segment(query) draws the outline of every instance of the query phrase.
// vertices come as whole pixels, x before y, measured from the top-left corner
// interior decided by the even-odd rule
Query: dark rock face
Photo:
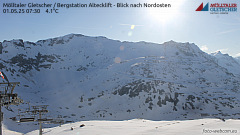
[[[0,54],[2,54],[3,47],[1,41],[0,44]]]
[[[13,41],[13,44],[20,47],[24,47],[24,43],[22,39],[21,39],[17,41]]]
[[[73,39],[74,36],[78,37],[82,37],[84,35],[78,34],[71,34],[73,35],[69,35],[67,39],[60,38],[56,38],[44,40],[40,40],[36,42],[38,43],[35,44],[40,44],[41,45],[47,43],[49,47],[50,46],[53,46],[55,44],[59,45],[57,44],[63,44],[67,43],[72,39]]]
[[[31,42],[27,41],[25,42],[28,44],[34,46],[36,46],[36,43]]]
[[[176,107],[179,101],[178,97],[179,95],[179,93],[172,91],[171,93],[170,91],[171,87],[170,89],[166,89],[166,93],[164,89],[160,89],[163,84],[168,83],[163,81],[158,80],[154,80],[149,82],[147,82],[143,80],[138,80],[121,87],[121,88],[115,91],[114,92],[113,94],[117,95],[117,94],[121,96],[126,94],[127,95],[131,98],[133,98],[137,96],[142,92],[148,93],[149,96],[146,98],[145,103],[150,105],[149,106],[148,109],[152,110],[153,102],[153,100],[157,100],[157,105],[160,107],[164,106],[162,105],[167,105],[167,102],[173,103],[174,104],[173,109],[175,111],[177,111],[177,107]],[[157,97],[159,98],[156,98]]]
[[[219,106],[223,106],[228,108],[231,109],[235,107],[231,104],[236,104],[237,101],[236,101],[234,97],[232,101],[230,98],[222,98],[218,99],[214,98],[213,99],[214,95],[210,95],[206,92],[200,91],[196,91],[194,95],[190,93],[181,93],[180,90],[186,88],[186,86],[173,84],[168,82],[157,80],[148,81],[144,80],[137,80],[115,89],[118,89],[113,92],[114,95],[118,95],[121,96],[126,95],[130,97],[131,98],[140,98],[140,95],[144,95],[144,102],[147,106],[148,104],[148,109],[152,110],[154,108],[159,107],[161,108],[165,106],[170,106],[172,107],[172,111],[178,111],[180,110],[185,111],[189,111],[191,112],[195,110],[195,111],[200,112],[205,109],[207,105],[214,105],[216,110],[219,114],[212,114],[212,116],[222,115],[222,110],[219,109]],[[216,92],[212,92],[214,93],[218,93],[217,90]],[[208,117],[211,114],[207,114]],[[164,85],[166,86],[168,87],[164,87]]]
[[[37,53],[39,54],[33,58],[29,58],[25,55],[23,54],[19,54],[10,59],[11,60],[6,63],[13,64],[15,64],[20,67],[19,72],[26,73],[26,72],[31,70],[33,69],[37,69],[35,70],[40,71],[40,68],[51,68],[51,64],[43,64],[41,63],[47,62],[54,63],[58,62],[57,57],[53,55],[42,55],[41,53]]]
[[[0,69],[6,68],[5,67],[1,62],[0,64]]]

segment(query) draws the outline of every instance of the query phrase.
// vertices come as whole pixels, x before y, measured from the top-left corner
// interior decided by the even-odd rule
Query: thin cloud
[[[129,24],[121,24],[119,25],[128,26],[133,26],[131,25],[138,26],[143,26],[145,25],[141,25]]]
[[[233,29],[231,30],[225,31],[217,33],[217,35],[221,35],[231,33],[236,31],[240,31],[240,29]]]
[[[203,46],[202,46],[199,48],[203,51],[208,51],[208,47],[205,45]]]
[[[238,53],[237,52],[236,57],[240,57],[240,53]]]

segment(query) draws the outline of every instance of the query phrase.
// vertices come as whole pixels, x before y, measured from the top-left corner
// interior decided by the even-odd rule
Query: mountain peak
[[[220,51],[215,52],[218,54],[222,54],[222,52]]]
[[[232,57],[227,54],[224,54],[220,51],[215,51],[217,52],[211,53],[212,56],[221,57]]]
[[[171,44],[175,44],[178,43],[172,40],[169,41],[165,42],[162,44],[167,45]]]

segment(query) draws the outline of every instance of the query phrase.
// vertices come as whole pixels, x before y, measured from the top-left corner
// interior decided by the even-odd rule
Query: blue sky
[[[228,53],[232,56],[240,56],[240,4],[239,0],[203,0],[199,1],[187,0],[114,0],[110,1],[104,0],[44,0],[0,0],[0,43],[4,40],[21,39],[36,42],[37,40],[51,38],[66,35],[72,33],[81,34],[91,36],[106,36],[107,38],[125,41],[144,41],[158,43],[162,43],[171,40],[179,42],[189,42],[194,43],[208,53],[220,50],[224,53]],[[97,3],[106,2],[110,2],[114,4],[123,2],[134,3],[156,3],[168,3],[173,6],[170,8],[117,8],[70,8],[68,9],[60,8],[58,14],[48,14],[44,12],[47,8],[42,8],[40,14],[4,14],[2,10],[3,8],[3,3],[11,3],[9,2],[21,3],[27,3],[31,2],[36,3],[53,3],[57,2],[64,3],[88,3],[93,2]],[[204,4],[209,3],[238,3],[238,12],[229,12],[229,14],[211,14],[208,12],[195,12],[196,8],[203,2]]]

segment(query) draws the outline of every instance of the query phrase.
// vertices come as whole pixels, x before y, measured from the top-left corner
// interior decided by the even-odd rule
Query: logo
[[[198,11],[209,11],[209,3],[207,3],[203,8],[203,3],[195,10]]]
[[[235,3],[207,3],[203,8],[203,3],[201,3],[201,5],[194,11],[209,11],[211,15],[212,14],[228,14],[230,12],[237,12],[237,4]]]

